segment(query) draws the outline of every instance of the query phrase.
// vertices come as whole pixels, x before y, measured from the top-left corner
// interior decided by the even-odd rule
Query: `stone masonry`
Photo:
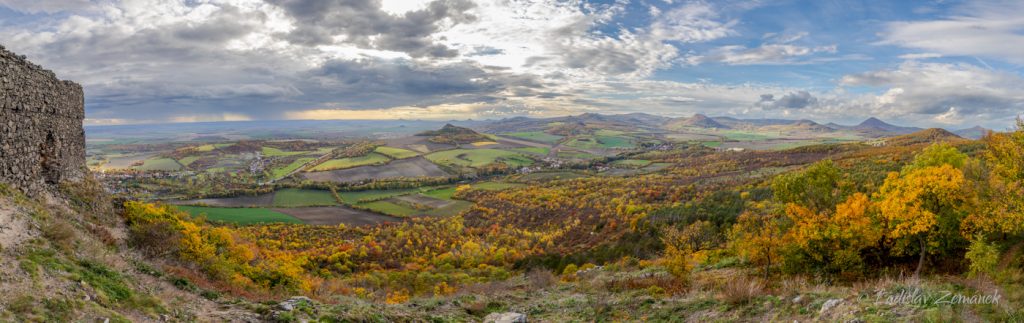
[[[82,124],[84,117],[84,96],[82,87],[74,82],[59,80],[54,73],[28,61],[24,57],[11,52],[0,46],[0,181],[30,194],[53,190],[60,181],[80,179],[85,173],[85,136]]]

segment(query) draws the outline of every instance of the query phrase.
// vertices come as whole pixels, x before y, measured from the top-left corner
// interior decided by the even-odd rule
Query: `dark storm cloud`
[[[367,109],[469,102],[493,102],[510,97],[555,97],[535,75],[513,73],[506,68],[488,67],[475,62],[445,63],[427,60],[369,58],[353,59],[334,58],[315,65],[301,58],[322,56],[320,49],[304,46],[290,46],[286,49],[255,48],[240,50],[228,49],[230,44],[255,33],[291,39],[294,35],[266,33],[267,15],[261,11],[244,9],[228,5],[216,5],[216,10],[200,20],[177,20],[131,29],[102,17],[91,20],[69,20],[66,28],[78,32],[61,34],[46,42],[15,42],[5,45],[56,71],[60,77],[82,83],[87,94],[87,114],[90,119],[161,120],[196,118],[216,119],[223,115],[237,115],[255,119],[274,119],[286,116],[289,112],[324,107]],[[365,44],[409,51],[411,56],[447,56],[454,53],[430,43],[429,38],[442,20],[465,21],[470,18],[464,14],[469,2],[455,1],[435,1],[424,9],[393,17],[379,11],[379,2],[328,2],[278,1],[294,16],[307,17],[305,22],[340,19],[346,14],[351,24],[332,22],[322,31],[308,25],[300,25],[296,32],[342,32],[342,36],[362,39]],[[380,25],[375,19],[385,19],[395,25]],[[320,16],[324,9],[335,13]]]
[[[535,77],[490,71],[472,62],[435,66],[418,64],[413,61],[403,60],[363,59],[359,60],[336,60],[325,63],[321,67],[308,72],[308,81],[302,83],[308,99],[315,101],[332,101],[349,108],[366,109],[405,105],[429,105],[443,103],[488,102],[493,101],[499,92],[508,91],[515,97],[517,92],[527,96],[535,95],[535,91],[544,87]]]
[[[755,104],[766,109],[803,109],[817,104],[819,100],[807,91],[797,91],[786,94],[776,100],[772,94],[764,94],[760,95],[760,100]]]
[[[428,4],[427,8],[407,12],[402,15],[393,15],[382,10],[380,0],[266,0],[282,8],[296,21],[296,29],[287,34],[286,38],[293,43],[307,45],[319,45],[334,44],[338,41],[356,45],[363,48],[404,52],[413,57],[453,57],[459,54],[455,50],[434,42],[432,35],[440,31],[443,24],[448,23],[452,25],[472,21],[477,19],[466,12],[475,5],[467,0],[436,0]]]

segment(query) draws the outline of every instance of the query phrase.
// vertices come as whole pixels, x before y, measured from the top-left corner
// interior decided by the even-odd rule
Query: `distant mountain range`
[[[689,128],[746,130],[753,131],[811,132],[823,133],[842,131],[855,132],[867,137],[887,137],[914,133],[925,129],[922,128],[893,125],[872,116],[857,125],[842,125],[834,123],[822,124],[806,119],[795,120],[783,119],[742,119],[731,117],[710,117],[703,114],[697,114],[691,117],[673,118],[641,113],[610,115],[591,113],[585,113],[580,115],[549,118],[537,118],[517,117],[494,121],[482,126],[481,130],[492,133],[534,131],[545,131],[550,133],[563,135],[583,133],[597,129],[626,130],[660,130],[677,131]],[[971,128],[948,131],[953,134],[966,138],[979,139],[988,129],[976,126]]]

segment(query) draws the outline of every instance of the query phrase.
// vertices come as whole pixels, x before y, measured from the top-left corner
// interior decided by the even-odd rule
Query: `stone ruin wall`
[[[84,95],[82,87],[74,82],[59,80],[54,73],[30,62],[24,57],[11,52],[0,46],[0,181],[30,194],[52,190],[62,181],[79,179],[86,173],[84,128],[82,123],[84,118]]]

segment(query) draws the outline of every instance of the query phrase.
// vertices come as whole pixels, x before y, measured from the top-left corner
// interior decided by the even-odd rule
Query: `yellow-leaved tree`
[[[979,188],[979,212],[972,213],[965,221],[965,235],[970,236],[976,234],[989,234],[1018,235],[1024,233],[1024,174],[1024,120],[1018,118],[1016,131],[1005,133],[990,133],[983,140],[986,145],[984,157],[984,162],[989,173],[983,178],[984,182]]]
[[[867,195],[856,192],[845,201],[837,205],[834,212],[817,212],[793,203],[787,204],[786,213],[793,225],[786,235],[786,241],[790,242],[787,260],[796,262],[792,267],[804,267],[808,265],[831,272],[858,272],[863,264],[861,253],[866,249],[876,246],[881,238],[882,230],[874,216],[873,206]]]
[[[876,196],[887,239],[893,243],[894,251],[898,254],[910,255],[916,252],[919,256],[915,276],[919,275],[924,265],[926,255],[930,253],[938,253],[948,250],[962,238],[959,234],[959,226],[964,214],[964,205],[968,200],[965,178],[962,171],[949,164],[938,166],[930,166],[911,169],[902,174],[894,172],[890,173]]]
[[[764,279],[768,279],[772,265],[778,262],[780,251],[785,244],[784,239],[784,228],[781,222],[782,217],[772,212],[757,213],[748,211],[740,215],[730,231],[729,238],[731,248],[741,257],[753,264],[763,266]]]

